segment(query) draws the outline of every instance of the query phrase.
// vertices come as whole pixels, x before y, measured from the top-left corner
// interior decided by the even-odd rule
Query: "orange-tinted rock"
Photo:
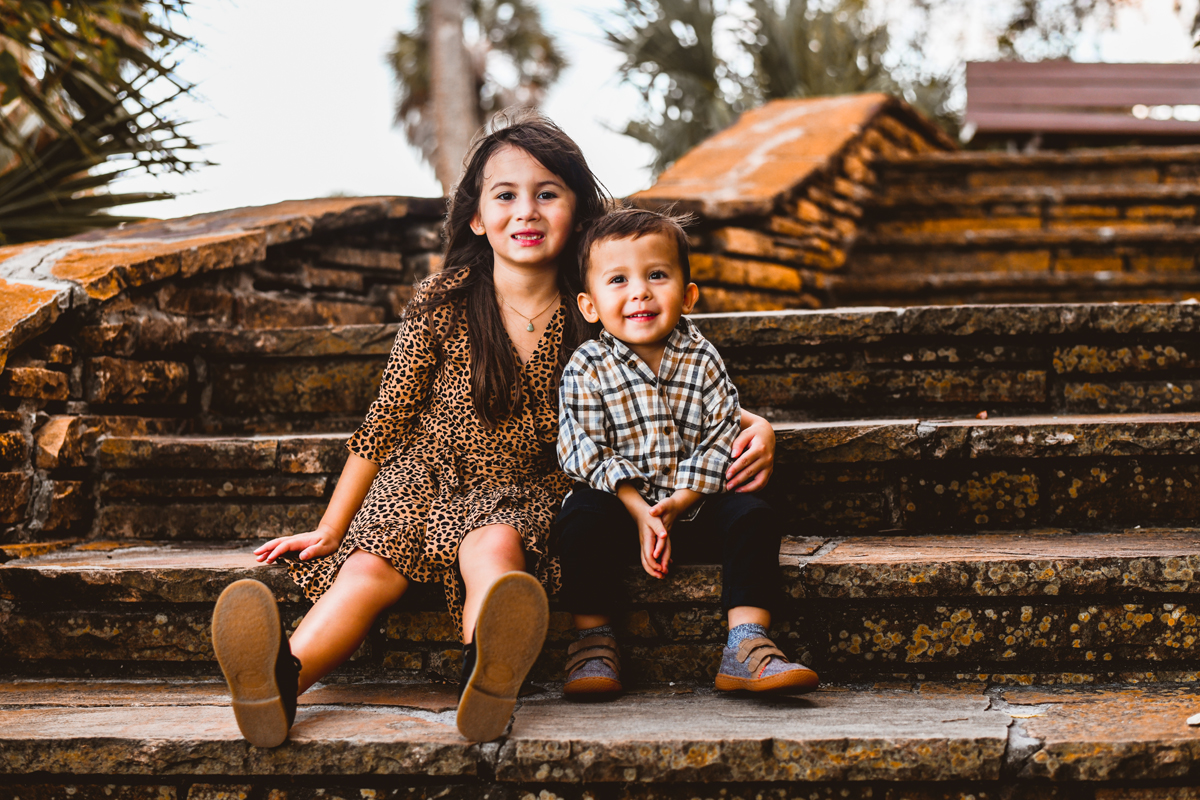
[[[25,460],[29,451],[24,434],[19,431],[7,431],[0,434],[0,462],[14,464]]]
[[[189,369],[185,363],[166,361],[138,361],[100,356],[88,360],[85,381],[85,392],[87,400],[98,403],[113,404],[186,404]]]
[[[86,485],[80,481],[49,481],[39,489],[39,504],[44,503],[45,509],[42,519],[42,529],[46,531],[63,531],[77,526],[91,517],[94,502],[87,492]]]
[[[69,394],[68,376],[64,373],[38,367],[9,367],[0,376],[0,392],[9,396],[42,400],[66,400]]]
[[[14,523],[19,522],[24,518],[29,499],[31,484],[30,478],[23,473],[13,472],[0,473],[0,523]]]
[[[744,215],[770,214],[777,201],[831,163],[881,112],[898,104],[882,93],[774,101],[744,113],[735,124],[683,155],[649,188],[631,197],[639,205],[653,207],[676,203],[719,220]]]
[[[0,369],[4,366],[8,353],[13,349],[49,327],[69,300],[69,292],[7,281],[0,277]],[[0,267],[5,259],[17,254],[29,246],[0,248]]]

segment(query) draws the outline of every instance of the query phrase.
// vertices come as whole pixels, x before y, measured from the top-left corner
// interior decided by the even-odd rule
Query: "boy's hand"
[[[640,555],[643,568],[650,576],[661,579],[666,576],[670,559],[671,548],[667,529],[659,518],[651,514],[651,507],[631,483],[621,483],[618,487],[617,495],[636,524],[640,543]]]
[[[316,531],[277,538],[262,545],[254,551],[257,561],[272,564],[281,556],[289,552],[299,551],[299,560],[306,560],[327,555],[337,550],[343,537],[328,529],[319,527]]]
[[[703,496],[699,493],[689,489],[678,489],[670,496],[649,509],[649,514],[660,519],[665,530],[669,532],[672,528],[675,520]]]

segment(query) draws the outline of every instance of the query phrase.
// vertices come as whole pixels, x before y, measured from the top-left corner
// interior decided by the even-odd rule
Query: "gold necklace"
[[[532,332],[536,329],[532,321],[539,317],[547,311],[560,297],[560,293],[557,292],[548,305],[532,317],[524,315],[514,307],[502,296],[499,297],[503,303],[520,316],[528,321],[526,332]]]

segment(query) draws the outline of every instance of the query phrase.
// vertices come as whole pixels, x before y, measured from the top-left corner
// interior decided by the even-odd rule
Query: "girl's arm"
[[[336,550],[358,511],[380,467],[376,464],[351,452],[326,510],[316,531],[273,539],[254,550],[258,561],[273,563],[282,554],[298,550],[300,559],[305,560],[330,554]]]
[[[770,479],[775,463],[775,435],[773,429],[767,420],[742,408],[741,415],[741,432],[734,441],[732,452],[734,459],[727,472],[728,488],[740,492],[753,492],[764,487]]]

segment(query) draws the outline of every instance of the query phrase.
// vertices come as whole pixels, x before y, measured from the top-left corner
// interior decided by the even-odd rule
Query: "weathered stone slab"
[[[329,435],[280,437],[278,460],[279,469],[285,473],[313,474],[318,473],[340,473],[346,462],[348,454],[345,444],[348,437],[339,434]]]
[[[97,455],[97,463],[104,469],[157,469],[236,470],[265,471],[275,469],[278,441],[274,438],[149,437],[108,437],[101,442]]]
[[[979,663],[1016,662],[1044,667],[1051,663],[1101,669],[1106,662],[1194,662],[1200,648],[1200,624],[1195,613],[1186,604],[1151,602],[1118,604],[1108,603],[1055,603],[1040,599],[1027,605],[944,603],[939,600],[876,608],[830,609],[828,620],[829,644],[820,661],[863,666],[869,663],[881,668],[895,664],[961,665],[968,669]]]
[[[389,353],[398,328],[397,324],[380,325],[347,325],[304,328],[196,330],[190,333],[187,339],[188,346],[213,357],[240,355],[292,357],[309,357],[355,355],[376,355],[385,356]]]
[[[1185,378],[1153,381],[1121,381],[1112,383],[1092,382],[1071,382],[1063,385],[1063,400],[1065,409],[1074,413],[1156,413],[1192,412],[1200,410],[1200,381]]]
[[[269,749],[255,749],[242,739],[229,709],[209,706],[156,707],[152,716],[138,708],[38,709],[0,709],[0,772],[11,774],[42,772],[53,774],[168,775],[268,775],[289,776],[315,774],[469,776],[477,773],[479,747],[463,740],[451,722],[432,721],[403,710],[383,709],[369,713],[337,707],[301,708],[285,746]]]
[[[5,462],[9,464],[14,464],[25,461],[28,455],[28,448],[25,436],[21,431],[0,432],[0,462]]]
[[[86,399],[91,402],[110,404],[186,404],[189,369],[185,363],[166,361],[137,361],[97,355],[86,362],[85,389]]]
[[[364,414],[377,394],[386,359],[381,357],[372,359],[336,360],[299,359],[275,362],[241,363],[221,363],[210,366],[210,374],[213,386],[212,409],[217,412],[234,415],[277,414],[289,416],[308,413],[348,413]]]
[[[31,478],[23,472],[2,472],[0,476],[0,523],[16,523],[23,519],[29,501],[31,486]]]
[[[70,291],[66,288],[52,288],[9,281],[0,276],[0,369],[2,369],[11,351],[48,328],[58,316],[61,310],[70,304]],[[19,245],[0,249],[0,266],[5,261],[30,249],[31,245]]]
[[[170,500],[190,498],[288,497],[324,497],[328,478],[322,477],[278,476],[241,476],[230,478],[219,476],[214,478],[107,478],[99,482],[99,497],[104,501],[143,497]]]
[[[1079,373],[1098,374],[1117,372],[1142,372],[1175,369],[1190,369],[1200,366],[1200,352],[1190,343],[1180,342],[1176,344],[1159,344],[1148,346],[1132,344],[1116,346],[1094,345],[1078,345],[1056,348],[1053,355],[1055,371],[1061,374]]]
[[[983,404],[1043,403],[1046,398],[1046,376],[1043,370],[1016,370],[966,368],[959,370],[897,370],[881,369],[868,371],[746,374],[734,375],[733,379],[743,403],[750,407],[768,406],[781,408],[802,407],[823,403],[849,404],[874,409],[885,403],[946,404],[978,403]]]
[[[220,502],[209,504],[174,504],[161,506],[108,504],[99,508],[94,530],[106,537],[150,539],[154,538],[175,539],[222,540],[270,538],[315,530],[325,510],[325,503],[257,504]]]
[[[1200,771],[1200,729],[1186,725],[1186,719],[1200,707],[1200,694],[1192,687],[1169,689],[1082,690],[1062,693],[1019,689],[1007,691],[1004,696],[1016,713],[1028,706],[1031,715],[1021,722],[1027,735],[1039,740],[1041,746],[1021,764],[1021,777],[1049,779],[1057,781],[1098,781],[1196,778]]]
[[[40,512],[43,531],[57,532],[76,527],[90,518],[94,507],[94,501],[88,493],[86,484],[81,481],[67,481],[58,480],[45,482],[41,487],[35,505],[40,507],[36,513]]]
[[[560,783],[597,782],[646,783],[664,781],[788,781],[966,779],[993,779],[998,777],[1006,740],[1007,716],[987,710],[988,698],[979,695],[929,697],[865,692],[817,692],[800,699],[748,702],[740,698],[692,695],[627,697],[601,705],[565,705],[556,700],[528,700],[518,709],[511,734],[501,747],[495,773],[500,780],[539,781]]]
[[[69,395],[68,377],[64,373],[40,367],[10,367],[0,374],[0,392],[11,397],[44,400],[65,400]]]
[[[776,426],[777,447],[780,452],[779,460],[791,463],[872,462],[919,458],[918,420],[864,420],[848,422],[787,423]]]
[[[1022,596],[1121,595],[1132,590],[1171,593],[1193,593],[1200,587],[1200,531],[1192,530],[1143,530],[1103,534],[1077,534],[1060,532],[941,536],[861,537],[836,541],[832,549],[811,559],[800,558],[802,569],[788,588],[793,597],[863,598],[886,597]]]
[[[0,785],[0,800],[176,800],[180,797],[174,785],[125,785],[110,783],[93,784],[77,783],[17,783],[8,785]]]

